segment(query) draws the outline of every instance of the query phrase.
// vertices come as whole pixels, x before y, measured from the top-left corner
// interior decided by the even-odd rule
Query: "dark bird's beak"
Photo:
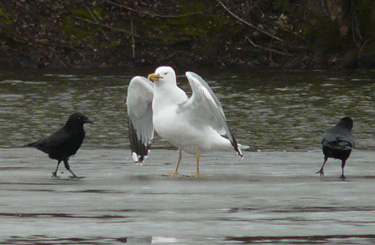
[[[93,121],[89,120],[91,119],[87,119],[83,122],[85,123],[89,123],[94,124]]]

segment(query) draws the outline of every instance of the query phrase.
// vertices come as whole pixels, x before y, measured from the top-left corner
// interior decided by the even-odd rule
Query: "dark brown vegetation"
[[[303,0],[299,1],[287,0],[250,0],[238,1],[216,0],[195,0],[191,1],[177,0],[156,1],[84,0],[9,0],[0,2],[0,66],[5,67],[97,67],[156,66],[161,64],[179,66],[231,66],[312,67],[373,67],[375,63],[373,48],[375,44],[373,38],[375,30],[373,1],[357,0]]]

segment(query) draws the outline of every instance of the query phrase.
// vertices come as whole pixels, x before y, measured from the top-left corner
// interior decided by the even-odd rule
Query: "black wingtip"
[[[146,143],[147,144],[143,143],[141,139],[138,139],[136,131],[130,119],[129,122],[129,132],[130,148],[132,153],[132,157],[134,161],[138,163],[142,163],[144,161],[148,154],[150,148],[150,144]]]
[[[239,146],[236,140],[232,134],[233,140],[232,142],[231,140],[231,143],[234,148],[234,149],[242,159],[243,155],[243,154],[240,148],[239,147]]]
[[[240,148],[239,147],[239,146],[230,128],[228,126],[229,133],[230,131],[230,135],[229,139],[234,149],[242,159],[243,155],[243,154]]]

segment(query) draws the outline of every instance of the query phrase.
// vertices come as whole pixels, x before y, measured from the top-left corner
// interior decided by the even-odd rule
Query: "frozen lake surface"
[[[179,177],[173,178],[160,176],[174,170],[178,153],[171,145],[158,137],[154,139],[152,155],[143,166],[136,165],[130,158],[125,100],[129,80],[136,75],[146,76],[154,71],[153,67],[138,70],[130,69],[51,70],[43,69],[0,70],[0,244],[48,244],[52,243],[81,244],[117,244],[125,241],[134,244],[160,243],[205,244],[261,243],[304,244],[319,243],[342,244],[375,243],[375,140],[374,136],[375,114],[375,70],[288,70],[198,69],[193,71],[205,78],[222,103],[230,126],[239,143],[250,146],[242,161],[234,152],[207,153],[201,157],[201,176],[199,180],[186,178],[181,175],[195,173],[195,157],[184,154]],[[86,126],[86,137],[83,147],[71,161],[73,172],[86,178],[70,179],[64,167],[60,167],[60,179],[50,178],[57,163],[35,149],[15,148],[49,135],[62,126],[73,111],[84,112],[95,124]],[[320,142],[322,134],[345,116],[351,116],[354,121],[353,134],[356,140],[356,147],[346,165],[346,181],[340,181],[340,162],[330,159],[326,165],[324,178],[316,174],[323,161]],[[187,91],[192,91],[184,76],[185,69],[177,69],[179,86]]]
[[[321,151],[299,152],[246,152],[243,160],[239,159],[234,152],[211,152],[201,157],[201,177],[197,180],[181,176],[195,171],[194,157],[184,153],[179,177],[173,178],[160,176],[174,170],[178,152],[173,150],[154,150],[143,166],[132,163],[129,151],[117,149],[81,149],[71,161],[73,172],[86,178],[70,179],[63,166],[59,170],[60,179],[50,178],[57,163],[35,149],[11,148],[0,148],[0,243],[31,244],[45,243],[110,244],[125,242],[136,244],[159,243],[179,243],[183,244],[206,243],[210,244],[225,243],[273,243],[294,244],[321,243],[342,244],[375,243],[375,206],[374,183],[375,179],[374,152],[356,150],[348,160],[346,170],[347,181],[340,181],[340,162],[330,159],[327,164],[324,178],[314,173],[320,169],[323,159]]]

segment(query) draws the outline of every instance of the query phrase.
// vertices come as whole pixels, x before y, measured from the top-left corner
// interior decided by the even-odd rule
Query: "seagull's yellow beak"
[[[152,81],[157,81],[161,78],[163,78],[161,76],[154,73],[148,75],[148,79]]]

